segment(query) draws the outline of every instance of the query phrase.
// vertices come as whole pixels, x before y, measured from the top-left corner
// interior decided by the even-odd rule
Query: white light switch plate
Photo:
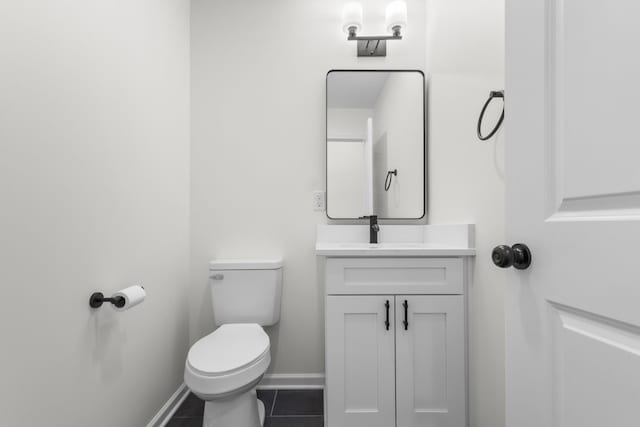
[[[313,194],[313,210],[316,211],[324,211],[325,209],[325,192],[323,191],[314,191]]]

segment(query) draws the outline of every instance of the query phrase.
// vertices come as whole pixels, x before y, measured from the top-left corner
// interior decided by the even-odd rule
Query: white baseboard
[[[165,427],[171,418],[189,394],[189,390],[183,382],[176,391],[163,406],[147,425],[147,427]]]
[[[325,381],[325,374],[266,374],[256,388],[263,390],[282,389],[323,389]]]

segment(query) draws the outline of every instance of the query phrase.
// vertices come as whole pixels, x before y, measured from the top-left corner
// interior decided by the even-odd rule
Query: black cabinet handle
[[[405,331],[406,330],[408,330],[408,302],[406,299],[403,304],[404,310],[404,319],[403,323]]]
[[[389,316],[390,304],[388,299],[385,304],[386,313],[386,317],[385,324],[386,330],[389,330],[390,326]]]

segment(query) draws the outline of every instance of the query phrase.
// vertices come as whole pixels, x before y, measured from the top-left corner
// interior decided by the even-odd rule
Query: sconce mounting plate
[[[374,40],[357,40],[357,57],[386,57],[386,40]]]

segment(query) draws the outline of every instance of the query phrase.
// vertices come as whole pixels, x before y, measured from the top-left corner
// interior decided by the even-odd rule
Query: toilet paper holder
[[[95,292],[90,296],[89,302],[90,308],[98,308],[102,306],[104,302],[109,302],[115,306],[119,308],[123,308],[126,302],[125,298],[121,296],[109,297],[104,297],[104,294],[100,292]]]

